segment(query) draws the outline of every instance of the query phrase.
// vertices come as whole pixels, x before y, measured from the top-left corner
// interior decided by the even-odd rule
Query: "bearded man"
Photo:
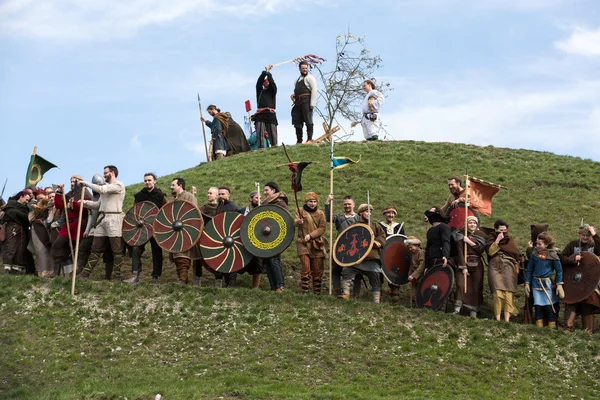
[[[447,181],[448,187],[450,194],[445,204],[441,209],[441,214],[448,217],[451,210],[457,207],[459,202],[464,202],[465,200],[464,195],[466,190],[461,187],[462,181],[460,177],[456,176],[451,176]]]
[[[315,192],[308,192],[304,198],[304,205],[302,210],[297,210],[294,222],[298,229],[297,248],[298,255],[302,264],[301,275],[301,288],[303,294],[308,294],[310,290],[310,282],[312,277],[313,294],[320,295],[322,279],[324,268],[325,249],[322,236],[325,232],[326,222],[323,211],[317,209],[319,197]]]
[[[313,111],[316,105],[318,95],[316,79],[309,72],[309,64],[305,61],[300,61],[299,66],[300,74],[295,83],[294,93],[291,97],[294,104],[291,114],[293,124],[295,128],[297,140],[297,144],[301,144],[303,139],[303,125],[306,124],[307,132],[307,141],[312,141],[314,129],[313,116]]]

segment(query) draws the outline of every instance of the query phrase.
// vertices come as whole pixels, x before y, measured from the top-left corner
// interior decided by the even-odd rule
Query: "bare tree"
[[[362,117],[361,105],[365,95],[362,89],[362,85],[365,80],[370,79],[376,82],[378,89],[384,94],[392,89],[388,82],[377,82],[374,76],[376,70],[382,66],[382,61],[379,55],[374,55],[366,48],[365,37],[355,37],[349,31],[344,35],[339,35],[336,39],[336,56],[332,66],[331,62],[315,65],[314,69],[322,84],[318,94],[325,104],[323,108],[317,106],[316,110],[331,129],[335,123],[339,125],[346,134],[341,137],[343,138],[350,135],[338,121],[339,116],[351,122],[359,122]]]

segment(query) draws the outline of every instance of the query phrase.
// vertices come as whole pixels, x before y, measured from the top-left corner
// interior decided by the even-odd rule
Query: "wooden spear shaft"
[[[81,226],[83,211],[83,204],[85,197],[85,187],[81,186],[81,196],[79,204],[79,216],[77,228],[77,233],[75,251],[73,265],[72,282],[72,286],[71,295],[74,296],[75,292],[76,274],[77,270],[78,256],[79,246],[80,242]]]
[[[468,245],[466,240],[468,236],[468,221],[469,199],[469,187],[470,189],[469,177],[470,176],[466,175],[466,185],[465,208],[465,215],[464,238],[463,240],[464,244],[464,261],[467,265],[467,248]],[[467,274],[463,273],[464,283],[464,293],[467,294]],[[467,272],[468,274],[468,269]]]
[[[200,117],[202,128],[204,141],[206,157],[206,161],[208,162],[210,161],[209,156],[206,138],[205,125],[204,121],[201,120],[203,120],[203,116],[201,102],[198,92],[198,101],[199,107]]]

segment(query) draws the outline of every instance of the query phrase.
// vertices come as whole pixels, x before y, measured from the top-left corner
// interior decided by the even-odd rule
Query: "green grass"
[[[335,399],[458,398],[465,399],[596,398],[600,393],[597,381],[600,371],[600,346],[597,335],[580,331],[570,334],[518,324],[492,321],[488,292],[480,320],[408,308],[408,287],[402,287],[401,306],[391,306],[387,292],[382,305],[371,304],[366,289],[360,301],[345,302],[331,298],[298,295],[299,264],[293,246],[283,254],[287,291],[279,294],[265,290],[249,291],[250,277],[241,275],[237,290],[212,288],[212,276],[206,272],[202,288],[176,286],[174,267],[166,261],[161,285],[149,285],[150,259],[145,257],[143,282],[133,286],[101,280],[101,266],[94,271],[93,281],[77,282],[77,296],[70,297],[70,281],[61,278],[50,281],[20,276],[0,276],[0,399],[151,399],[160,392],[164,399]],[[442,204],[447,197],[446,176],[463,173],[466,151],[471,175],[510,187],[495,197],[493,218],[484,218],[484,225],[490,226],[495,218],[505,218],[523,249],[529,238],[529,223],[549,223],[559,247],[575,237],[580,218],[594,225],[599,218],[600,166],[592,161],[537,152],[439,143],[405,142],[347,143],[336,147],[336,156],[363,157],[363,162],[335,172],[335,196],[353,194],[358,203],[365,202],[368,189],[376,211],[389,204],[396,205],[409,233],[424,239],[423,211],[433,204]],[[255,181],[277,180],[284,191],[289,192],[289,170],[274,166],[286,162],[281,148],[276,148],[233,157],[160,178],[158,186],[167,191],[172,176],[182,176],[199,190],[199,203],[208,187],[226,184],[233,188],[233,200],[242,207]],[[289,147],[291,158],[321,162],[307,168],[303,177],[305,191],[314,190],[324,198],[329,189],[328,145]],[[128,206],[141,184],[128,187]],[[523,305],[521,288],[517,304]]]

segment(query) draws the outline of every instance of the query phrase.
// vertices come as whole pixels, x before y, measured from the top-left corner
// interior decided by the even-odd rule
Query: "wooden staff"
[[[207,162],[211,161],[209,158],[209,156],[206,138],[205,128],[205,124],[203,120],[203,116],[201,102],[200,97],[198,92],[198,100],[200,116],[204,140],[206,159]]]
[[[329,236],[329,295],[332,295],[332,272],[333,250],[333,198],[330,203],[330,212],[329,219],[330,223]],[[334,138],[332,134],[330,142],[330,156],[331,160],[330,171],[330,194],[334,195],[333,194],[333,169],[334,171],[333,158]]]
[[[71,293],[73,297],[75,293],[75,288],[77,267],[79,246],[80,242],[81,226],[83,211],[83,204],[85,196],[85,187],[81,185],[81,196],[79,206],[79,216],[77,228],[77,233],[75,251],[74,259],[73,263],[72,284],[72,288]]]
[[[258,206],[262,205],[261,204],[261,197],[260,188],[260,184],[259,182],[255,182],[255,187],[258,194]]]
[[[74,251],[72,241],[72,237],[70,229],[70,224],[68,216],[68,204],[66,198],[65,190],[63,185],[62,192],[62,196],[64,205],[63,209],[65,217],[65,223],[67,227],[67,230],[71,255],[72,262],[74,262],[73,255],[74,257]],[[60,268],[59,270],[59,275],[60,273]]]
[[[467,265],[467,242],[466,240],[468,236],[468,218],[470,186],[469,180],[469,176],[465,174],[466,178],[466,186],[465,193],[466,191],[465,200],[465,215],[464,236],[463,240],[464,244],[464,261]],[[464,293],[467,294],[467,274],[463,273],[464,283]],[[467,272],[468,274],[468,269]]]

